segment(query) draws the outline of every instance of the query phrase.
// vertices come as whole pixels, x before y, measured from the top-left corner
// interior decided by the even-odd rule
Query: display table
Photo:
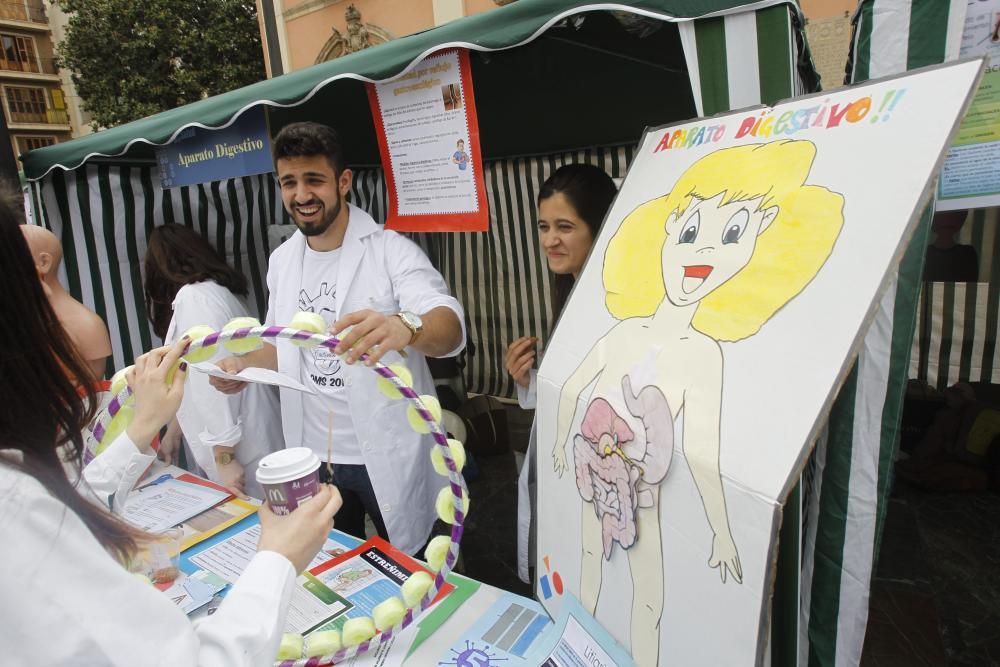
[[[454,664],[480,664],[473,661],[477,656],[504,656],[504,665],[513,666],[531,664],[523,658],[553,624],[537,602],[452,573],[448,580],[456,587],[449,595],[418,617],[412,625],[397,635],[386,645],[342,664],[359,665],[429,665],[444,662]],[[217,573],[224,572],[225,567],[205,568],[206,556],[258,524],[256,512],[239,517],[239,508],[260,505],[260,500],[232,501],[207,511],[182,525],[189,541],[195,532],[200,541],[182,551],[179,563],[181,571],[188,575],[205,569]],[[325,548],[332,557],[360,545],[362,541],[333,529]],[[163,479],[165,475],[176,477],[189,474],[179,468],[155,462],[139,489]],[[190,614],[193,621],[208,614],[219,602],[214,602]],[[215,533],[205,538],[203,532]],[[224,590],[216,598],[224,596]]]

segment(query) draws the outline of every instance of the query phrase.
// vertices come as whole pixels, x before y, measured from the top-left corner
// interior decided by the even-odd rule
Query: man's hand
[[[377,362],[389,351],[402,351],[410,342],[414,334],[402,321],[399,317],[370,310],[360,310],[345,316],[333,324],[329,331],[331,335],[336,336],[350,327],[350,331],[343,337],[334,349],[334,353],[342,356],[346,353],[346,363],[351,364],[358,360],[363,353],[367,352],[369,356],[365,365],[372,366]]]
[[[240,392],[249,384],[243,381],[218,378],[214,376],[209,376],[209,381],[211,385],[219,391],[226,394],[235,394]],[[220,360],[216,365],[222,370],[232,374],[238,373],[247,367],[241,357],[230,356]]]

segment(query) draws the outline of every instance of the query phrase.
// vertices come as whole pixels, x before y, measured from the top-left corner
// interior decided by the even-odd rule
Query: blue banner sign
[[[264,108],[257,108],[244,113],[231,125],[223,129],[209,130],[198,128],[187,128],[170,144],[156,149],[161,185],[164,189],[272,172],[273,166]]]

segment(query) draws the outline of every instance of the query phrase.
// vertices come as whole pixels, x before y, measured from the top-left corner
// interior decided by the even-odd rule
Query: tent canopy
[[[797,4],[789,0],[769,0],[751,3],[728,0],[637,0],[626,4],[552,0],[520,0],[509,5],[204,100],[65,143],[36,150],[22,156],[28,179],[37,180],[54,168],[71,170],[90,160],[116,163],[153,160],[153,146],[170,143],[183,129],[194,126],[212,128],[227,126],[250,107],[269,106],[272,133],[293,120],[321,120],[339,129],[352,165],[376,165],[379,157],[364,81],[385,81],[404,73],[430,53],[453,47],[470,48],[483,154],[485,160],[570,150],[587,146],[635,142],[646,126],[697,115],[680,33],[671,23],[744,12],[774,5],[786,5],[798,16]],[[800,77],[815,80],[808,56],[798,69]]]

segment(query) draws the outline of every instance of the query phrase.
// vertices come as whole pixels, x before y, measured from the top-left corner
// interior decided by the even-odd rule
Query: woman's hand
[[[185,337],[172,346],[157,348],[139,357],[125,378],[135,397],[135,416],[125,431],[139,448],[148,449],[152,440],[162,427],[174,417],[181,403],[187,364],[180,360],[190,340]],[[168,386],[168,376],[171,382]]]
[[[530,380],[530,370],[534,367],[536,353],[535,344],[538,339],[533,337],[521,337],[512,342],[507,348],[505,360],[506,370],[521,387],[528,388]]]
[[[333,518],[342,505],[341,496],[336,486],[323,484],[316,495],[286,516],[275,515],[265,502],[258,510],[261,526],[261,535],[258,545],[258,551],[273,551],[286,557],[293,565],[297,574],[303,572],[323,545],[333,524]]]
[[[182,431],[175,416],[168,424],[165,434],[161,437],[160,444],[157,454],[159,459],[168,464],[175,464],[178,459],[178,454],[182,445]]]
[[[725,583],[727,579],[727,571],[731,574],[736,583],[742,583],[742,569],[737,551],[732,536],[728,532],[724,534],[716,534],[713,539],[713,548],[709,563],[710,567],[719,569],[722,582]]]
[[[244,466],[236,459],[234,458],[227,463],[223,464],[216,463],[216,468],[219,484],[229,489],[237,495],[241,497],[245,497],[245,471]]]

